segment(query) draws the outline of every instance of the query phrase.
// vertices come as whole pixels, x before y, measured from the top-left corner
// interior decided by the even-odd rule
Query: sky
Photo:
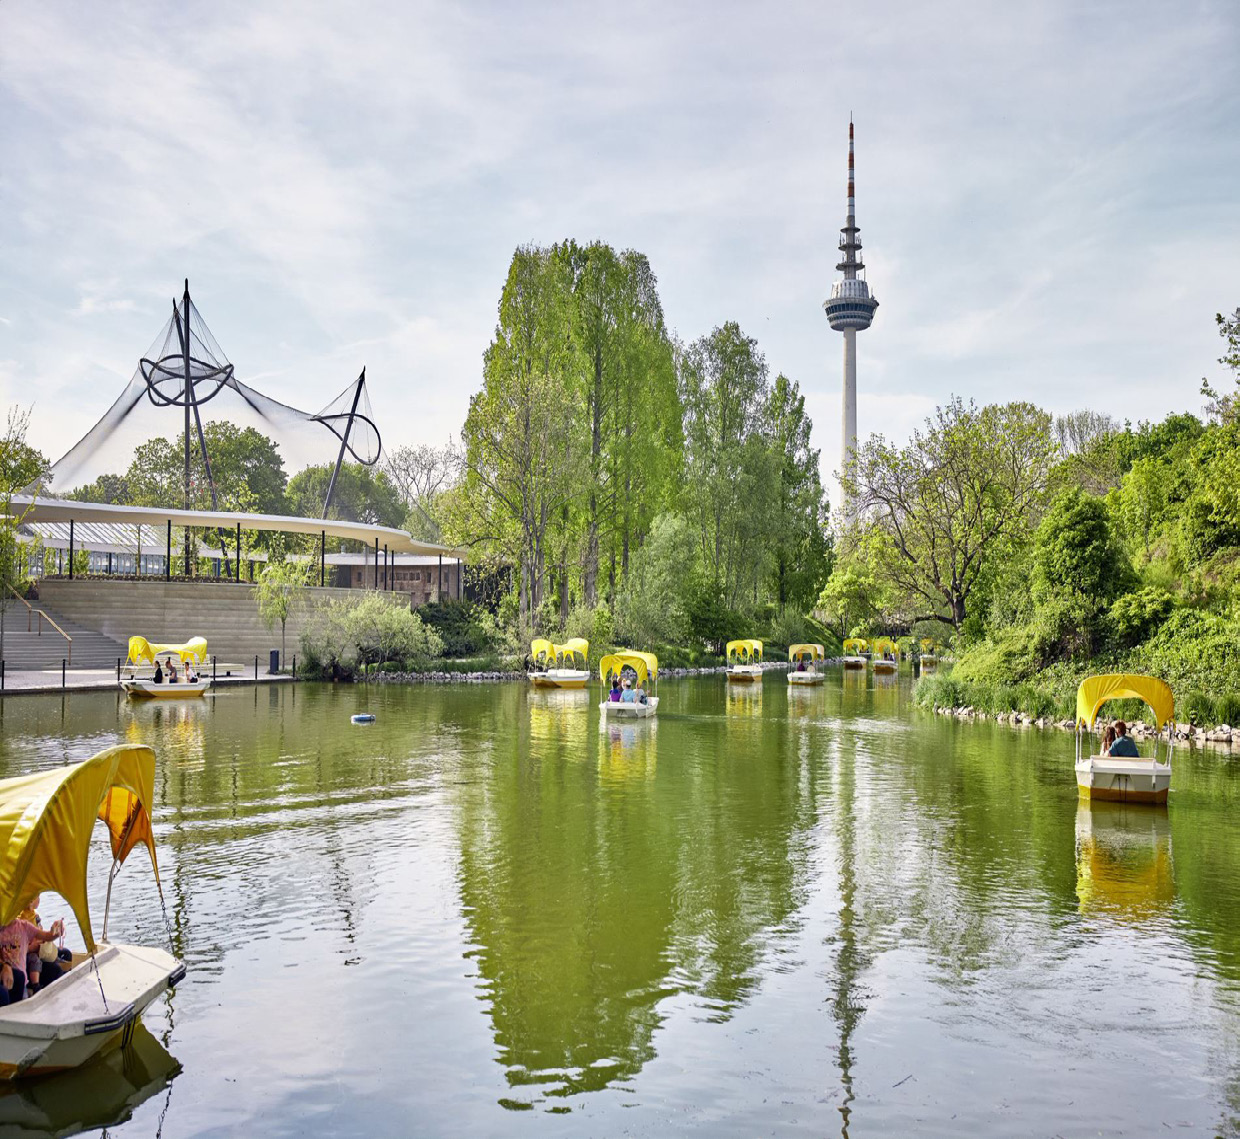
[[[97,3],[0,0],[0,399],[32,408],[29,441],[58,458],[101,416],[132,375],[188,276],[195,302],[242,379],[277,399],[316,412],[365,367],[385,444],[442,443],[458,435],[491,337],[509,260],[518,244],[597,239],[645,253],[658,277],[667,323],[685,343],[732,319],[757,340],[769,368],[800,383],[827,478],[839,465],[842,337],[824,319],[844,216],[848,116],[857,122],[857,213],[871,288],[881,303],[872,328],[858,335],[859,432],[900,440],[952,394],[982,402],[1029,399],[1057,414],[1088,406],[1134,421],[1201,407],[1200,379],[1225,380],[1214,314],[1240,306],[1240,8],[1234,1],[1159,3],[707,3],[545,4],[276,0]]]

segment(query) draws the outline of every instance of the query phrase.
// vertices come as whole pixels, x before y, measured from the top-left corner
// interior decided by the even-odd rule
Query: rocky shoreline
[[[426,683],[477,683],[525,680],[528,674],[524,671],[514,670],[492,670],[473,672],[432,671],[422,672],[386,672],[359,679],[358,683],[411,684]],[[660,668],[659,679],[725,673],[726,665],[695,668]],[[786,662],[769,662],[763,664],[763,671],[785,671],[789,668]]]
[[[960,719],[989,720],[1018,727],[1075,731],[1075,720],[1031,716],[1027,713],[1017,712],[992,714],[967,706],[955,708],[935,705],[934,714]],[[1214,746],[1230,750],[1240,746],[1240,728],[1234,729],[1229,725],[1219,725],[1211,729],[1184,723],[1176,723],[1174,732],[1175,740],[1198,746]],[[1151,726],[1143,722],[1129,724],[1130,733],[1135,740],[1153,740],[1157,734]]]

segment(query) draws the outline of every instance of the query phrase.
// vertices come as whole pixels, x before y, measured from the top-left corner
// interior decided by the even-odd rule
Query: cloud
[[[241,375],[295,406],[322,407],[365,365],[388,442],[438,441],[459,428],[479,375],[509,257],[518,242],[601,238],[650,256],[670,323],[687,341],[732,318],[805,390],[826,472],[838,466],[840,345],[819,308],[836,274],[848,113],[857,117],[858,210],[870,280],[882,307],[859,343],[860,428],[895,435],[953,392],[983,400],[1021,395],[1061,412],[1085,402],[1136,418],[1194,405],[1197,382],[1218,356],[1212,312],[1233,307],[1240,225],[1234,211],[1240,17],[1234,6],[1205,2],[1169,21],[1154,2],[1093,10],[1064,2],[1004,9],[973,3],[875,5],[852,13],[846,29],[822,5],[784,4],[757,15],[751,5],[588,7],[275,2],[257,6],[229,0],[168,8],[145,2],[117,11],[0,5],[0,113],[6,124],[0,195],[6,247],[4,355],[16,362],[0,380],[0,396],[19,399],[18,375],[63,402],[40,401],[31,432],[49,452],[85,431],[129,376],[187,275],[200,309]]]

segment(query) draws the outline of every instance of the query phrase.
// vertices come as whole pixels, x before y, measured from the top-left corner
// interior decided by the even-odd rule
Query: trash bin
[[[276,649],[270,650],[269,669],[269,674],[277,674],[280,669],[280,650]]]

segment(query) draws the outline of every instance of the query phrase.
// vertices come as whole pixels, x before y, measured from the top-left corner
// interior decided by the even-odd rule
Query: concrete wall
[[[269,631],[259,614],[253,586],[208,580],[192,583],[110,580],[45,579],[39,583],[40,600],[49,610],[84,628],[102,632],[125,644],[131,635],[141,635],[154,642],[179,643],[197,635],[207,638],[209,653],[222,661],[241,664],[259,654],[261,667],[266,667],[268,650],[281,647],[279,624]],[[357,597],[357,590],[315,587],[307,589],[299,606],[290,614],[286,632],[288,657],[300,652],[299,637],[309,611],[332,598]],[[394,604],[409,605],[408,594],[388,593]]]

